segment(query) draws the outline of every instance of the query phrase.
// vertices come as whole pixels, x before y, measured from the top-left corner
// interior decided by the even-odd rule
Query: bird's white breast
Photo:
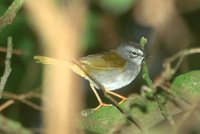
[[[118,69],[120,70],[115,69],[107,71],[108,72],[103,72],[95,73],[94,75],[95,79],[105,87],[110,90],[116,90],[121,88],[129,84],[135,79],[138,74],[140,70],[140,66],[137,65],[132,63],[128,63],[123,69],[123,70]]]

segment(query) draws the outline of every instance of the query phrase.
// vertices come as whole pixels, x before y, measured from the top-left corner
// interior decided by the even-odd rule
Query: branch
[[[23,54],[21,50],[19,49],[13,49],[13,54],[18,55],[22,55]],[[0,47],[0,52],[7,52],[7,48],[5,47]]]
[[[42,111],[42,108],[38,105],[28,100],[28,98],[37,97],[38,97],[37,93],[35,92],[30,92],[23,94],[18,95],[10,92],[4,92],[3,94],[3,98],[4,97],[12,98],[1,105],[0,106],[0,112],[9,106],[13,104],[17,101],[18,101],[25,104],[30,107],[36,110]]]
[[[171,79],[178,69],[182,62],[185,57],[190,55],[193,54],[200,53],[200,48],[193,48],[189,49],[183,50],[169,58],[165,60],[164,65],[163,63],[163,68],[164,68],[159,79],[158,78],[156,82],[155,80],[154,87],[162,87],[163,84],[167,81],[171,80]],[[172,63],[175,61],[178,60],[178,62],[173,66],[175,67],[172,67]]]
[[[0,16],[0,34],[2,30],[8,25],[12,23],[16,15],[16,14],[22,6],[24,1],[25,0],[14,0],[13,2],[7,10],[1,18]]]
[[[10,64],[12,63],[10,62],[12,55],[12,38],[10,37],[8,37],[7,50],[7,52],[5,62],[5,70],[3,76],[1,77],[0,86],[0,99],[2,96],[2,94],[5,87],[6,82],[12,70]]]
[[[200,53],[200,48],[191,48],[193,49],[188,49],[181,51],[173,56],[167,59],[166,62],[171,63],[180,57],[185,57],[185,56],[197,53]]]

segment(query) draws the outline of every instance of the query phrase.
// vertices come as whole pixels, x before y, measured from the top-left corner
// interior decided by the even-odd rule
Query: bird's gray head
[[[146,56],[143,50],[138,43],[132,42],[126,42],[128,43],[123,43],[118,46],[117,49],[117,53],[121,55],[122,57],[131,62],[136,64],[137,65],[141,65],[142,61],[145,57]]]

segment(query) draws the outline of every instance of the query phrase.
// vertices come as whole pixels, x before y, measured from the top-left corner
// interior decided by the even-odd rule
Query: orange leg
[[[121,95],[109,90],[110,89],[105,88],[107,89],[105,89],[107,93],[108,93],[121,99],[122,100],[118,103],[120,104],[126,100],[127,98],[126,97]]]
[[[99,105],[94,109],[97,110],[101,107],[104,106],[110,106],[110,104],[103,103],[103,102],[97,92],[94,86],[94,84],[93,86],[90,82],[90,87],[91,87],[95,95],[96,96],[99,103]]]

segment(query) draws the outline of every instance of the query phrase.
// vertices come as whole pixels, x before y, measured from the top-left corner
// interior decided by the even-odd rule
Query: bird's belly
[[[102,71],[101,73],[94,73],[93,76],[95,79],[105,87],[110,90],[116,90],[121,88],[129,84],[135,79],[138,74],[140,70],[140,67],[134,67],[136,68],[131,68],[126,71],[122,72],[118,70],[114,70],[104,71],[106,72]]]

